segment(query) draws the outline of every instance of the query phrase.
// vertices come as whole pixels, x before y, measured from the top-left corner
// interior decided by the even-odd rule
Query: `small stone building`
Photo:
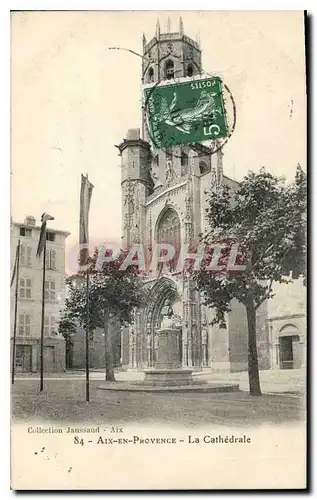
[[[306,290],[302,278],[289,284],[276,284],[274,290],[276,294],[274,298],[269,301],[268,306],[269,313],[267,321],[269,330],[270,364],[273,369],[298,369],[306,366],[307,346],[307,332],[305,307],[306,303]]]
[[[35,373],[39,371],[40,365],[40,338],[25,338],[18,336],[16,343],[15,368],[16,373]],[[58,336],[44,337],[43,353],[44,373],[50,373],[63,372],[66,370],[65,357],[65,342],[63,338]],[[13,346],[11,338],[11,353]]]

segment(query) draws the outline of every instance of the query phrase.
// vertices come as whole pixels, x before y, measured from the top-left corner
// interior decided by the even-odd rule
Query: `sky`
[[[178,31],[179,15],[183,18],[185,34],[195,40],[198,34],[201,43],[203,68],[209,73],[221,73],[234,98],[237,112],[237,123],[234,133],[224,148],[224,174],[239,181],[250,170],[256,171],[263,165],[271,172],[289,179],[293,178],[298,161],[306,169],[306,107],[304,33],[303,13],[299,11],[192,11],[75,12],[13,12],[11,22],[11,212],[14,220],[23,221],[26,215],[35,215],[39,224],[40,216],[45,210],[55,217],[54,227],[71,232],[67,240],[67,251],[71,252],[78,240],[80,173],[87,173],[94,186],[90,214],[90,240],[118,240],[121,235],[121,178],[120,159],[116,146],[125,137],[127,129],[141,127],[141,58],[126,51],[108,50],[115,45],[142,53],[142,32],[150,40],[155,34],[156,20],[160,20],[161,32],[166,32],[168,16],[171,20],[171,32]]]

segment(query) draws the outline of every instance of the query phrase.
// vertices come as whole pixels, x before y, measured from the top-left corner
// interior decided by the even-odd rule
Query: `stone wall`
[[[57,336],[53,337],[44,337],[44,372],[50,372],[54,373],[63,372],[66,370],[66,360],[65,341],[62,337]],[[40,371],[40,339],[36,338],[16,337],[16,349],[20,346],[31,346],[31,368],[24,371],[36,373]],[[46,363],[46,353],[49,353],[50,360]],[[11,357],[12,355],[12,344],[13,340],[11,337]]]
[[[246,314],[246,310],[243,304],[234,299],[232,302],[232,309],[228,316],[229,338],[229,349],[230,367],[230,371],[234,372],[247,370],[248,366],[248,335]]]
[[[102,328],[97,328],[94,332],[93,340],[90,341],[89,351],[90,363],[90,367],[97,369],[105,367],[105,342]],[[72,340],[73,347],[72,348],[72,362],[70,368],[77,369],[84,369],[86,364],[86,334],[84,330],[79,327]],[[113,357],[115,366],[120,366],[121,348],[120,327],[113,334]]]
[[[226,328],[221,328],[217,325],[211,326],[211,340],[209,345],[210,351],[209,359],[212,371],[230,371],[229,346],[229,339],[228,324]]]
[[[228,316],[229,332],[230,371],[243,371],[247,370],[248,364],[248,331],[246,311],[244,305],[235,300],[232,303],[232,309]],[[267,323],[267,304],[265,301],[258,309],[256,315],[256,328],[258,359],[259,369],[270,369],[269,333]]]

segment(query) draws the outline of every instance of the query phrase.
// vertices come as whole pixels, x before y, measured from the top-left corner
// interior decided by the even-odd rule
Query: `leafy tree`
[[[274,296],[272,289],[274,282],[288,283],[302,275],[305,275],[306,257],[305,247],[306,239],[305,225],[306,201],[306,176],[298,164],[295,181],[288,185],[283,180],[272,175],[262,168],[258,174],[251,172],[243,179],[235,193],[226,185],[220,186],[217,191],[209,194],[206,215],[210,227],[202,239],[207,246],[216,242],[239,243],[239,248],[236,263],[245,264],[245,271],[240,273],[223,271],[219,273],[206,270],[209,262],[207,257],[197,274],[198,286],[203,293],[207,305],[215,310],[214,324],[219,323],[222,327],[225,322],[225,314],[230,311],[230,303],[234,298],[245,306],[248,326],[248,370],[250,394],[261,395],[256,340],[256,311],[263,302]],[[221,257],[223,262],[227,259],[226,250]]]
[[[119,270],[125,257],[124,251],[116,260],[104,263],[100,271],[96,265],[98,257],[97,250],[91,261],[91,266],[89,270],[89,291],[88,295],[89,313],[89,331],[93,336],[93,330],[98,327],[103,328],[105,337],[105,350],[106,380],[115,380],[113,365],[113,352],[112,329],[109,324],[113,318],[119,319],[121,325],[131,323],[133,308],[142,306],[144,299],[144,291],[142,278],[139,273],[136,266],[130,266],[125,270]],[[69,293],[65,302],[64,316],[72,322],[77,322],[82,328],[86,329],[87,321],[87,296],[86,279],[82,276],[68,279]]]
[[[77,324],[73,317],[71,313],[68,309],[64,309],[61,314],[60,320],[58,326],[58,332],[64,337],[66,344],[66,367],[70,367],[70,363],[72,347],[73,345],[72,340],[72,336],[76,333],[77,329]]]

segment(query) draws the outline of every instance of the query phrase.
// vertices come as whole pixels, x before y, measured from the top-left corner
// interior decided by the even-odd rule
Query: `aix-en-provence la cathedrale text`
[[[122,163],[122,202],[123,248],[139,243],[151,248],[155,242],[171,243],[177,250],[184,244],[197,241],[206,228],[205,211],[207,206],[205,193],[224,183],[235,189],[239,184],[223,174],[224,155],[215,140],[213,153],[202,144],[173,146],[163,150],[152,148],[147,125],[145,108],[142,117],[142,129],[129,129],[125,139],[118,145]],[[121,343],[122,367],[140,369],[153,366],[157,360],[158,341],[156,332],[160,328],[166,307],[172,308],[174,323],[179,327],[179,354],[182,366],[197,369],[208,367],[214,370],[225,370],[238,371],[247,369],[247,329],[244,308],[237,302],[233,303],[231,312],[227,316],[227,329],[211,325],[213,312],[202,304],[202,299],[192,276],[188,276],[176,268],[177,254],[175,260],[163,264],[156,270],[149,271],[145,282],[149,293],[146,307],[135,311],[133,324],[123,329]],[[158,22],[155,35],[149,42],[143,36],[142,84],[156,83],[164,80],[192,76],[202,73],[202,57],[200,44],[185,35],[182,19],[177,32],[161,33]],[[258,343],[260,368],[268,368],[269,350],[267,332],[265,326],[265,304],[258,314]]]

